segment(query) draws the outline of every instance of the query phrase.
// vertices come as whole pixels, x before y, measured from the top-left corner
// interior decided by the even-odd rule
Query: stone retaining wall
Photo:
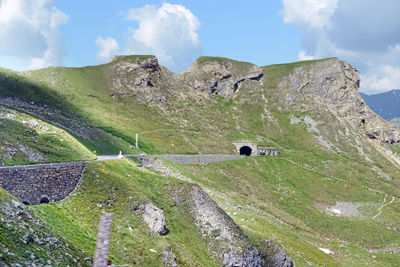
[[[230,160],[234,160],[239,159],[245,157],[241,155],[154,155],[158,158],[169,160],[177,163],[184,164],[206,164],[210,163],[215,162]]]
[[[65,198],[74,190],[82,176],[84,167],[84,163],[63,163],[59,164],[44,164],[36,166],[16,167],[12,167],[0,168],[0,186],[11,194],[19,199],[26,204],[36,205],[37,204],[58,201]]]

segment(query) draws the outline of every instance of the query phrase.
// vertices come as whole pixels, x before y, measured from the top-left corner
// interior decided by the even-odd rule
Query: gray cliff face
[[[220,61],[206,60],[203,58],[196,60],[186,71],[176,74],[159,65],[156,57],[132,57],[116,56],[110,64],[112,65],[112,73],[111,77],[112,81],[111,96],[128,96],[135,97],[138,102],[153,105],[164,106],[172,98],[187,99],[185,98],[198,99],[210,98],[214,95],[220,95],[226,97],[233,97],[235,93],[243,82],[250,80],[259,81],[263,75],[260,68],[250,63],[240,62],[235,62],[228,59],[221,59]]]
[[[358,71],[346,62],[341,61],[337,59],[330,59],[297,68],[289,75],[282,79],[278,86],[279,96],[279,106],[286,110],[296,110],[301,112],[326,109],[337,117],[342,118],[354,129],[358,132],[367,136],[372,139],[377,139],[386,143],[400,143],[400,130],[387,122],[373,112],[366,104],[364,100],[358,92],[360,80]]]
[[[116,56],[111,63],[113,65],[112,72],[112,92],[111,96],[121,95],[126,96],[134,96],[140,103],[164,105],[166,101],[166,96],[160,89],[159,85],[162,78],[162,72],[167,70],[162,68],[158,63],[157,57],[139,57],[129,58],[121,56]]]
[[[187,70],[180,75],[180,77],[188,80],[187,84],[189,88],[197,91],[204,92],[209,96],[216,95],[221,95],[225,97],[233,97],[235,93],[238,89],[240,84],[241,83],[247,80],[260,80],[263,76],[262,71],[260,68],[252,64],[242,62],[234,64],[232,61],[228,60],[217,61],[207,60],[200,58],[193,63]]]

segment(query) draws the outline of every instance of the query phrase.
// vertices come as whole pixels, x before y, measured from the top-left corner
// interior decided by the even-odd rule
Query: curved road
[[[47,167],[72,164],[93,162],[97,161],[116,160],[121,159],[125,157],[138,157],[143,156],[158,157],[162,159],[170,160],[177,163],[186,164],[204,164],[228,160],[236,160],[245,156],[238,155],[178,155],[169,154],[161,155],[151,155],[129,154],[124,155],[98,155],[96,159],[92,160],[80,161],[62,162],[48,163],[39,163],[19,165],[14,165],[0,166],[0,169],[15,169],[35,167]]]
[[[1,166],[0,169],[16,169],[21,168],[38,167],[42,166],[45,167],[61,165],[75,164],[80,163],[84,163],[97,161],[114,160],[123,158],[123,156],[117,155],[98,155],[98,157],[97,158],[93,160],[79,161],[63,162],[45,163],[23,164],[25,165],[11,165]],[[136,155],[134,156],[138,156],[140,155]]]

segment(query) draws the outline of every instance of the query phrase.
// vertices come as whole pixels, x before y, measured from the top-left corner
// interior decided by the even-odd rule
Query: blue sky
[[[301,47],[302,32],[289,24],[285,25],[279,14],[283,4],[279,1],[269,1],[257,0],[248,5],[243,1],[168,1],[168,3],[183,5],[197,17],[201,25],[197,32],[202,45],[201,55],[219,56],[252,62],[258,65],[298,61],[297,55]],[[54,2],[56,6],[70,16],[69,22],[60,29],[66,41],[68,53],[65,59],[65,64],[69,66],[80,66],[94,64],[98,64],[96,57],[97,50],[94,40],[99,36],[109,36],[115,39],[122,45],[125,41],[128,27],[138,27],[138,22],[125,20],[123,14],[134,8],[140,8],[146,5],[153,5],[160,7],[166,1],[130,1],[126,0],[110,1],[97,1],[87,0],[82,4],[71,4],[75,1],[64,1],[58,0]],[[183,70],[178,67],[175,71]],[[91,10],[90,14],[86,10]]]
[[[192,1],[96,0],[0,0],[0,66],[17,70],[34,69],[54,65],[77,67],[108,62],[115,54],[155,54],[161,63],[176,72],[184,70],[198,57],[202,55],[227,57],[238,60],[251,62],[261,66],[265,65],[336,56],[349,62],[360,70],[361,78],[361,90],[368,93],[373,93],[400,88],[400,20],[397,12],[400,8],[400,0],[256,0],[242,1],[236,0]]]

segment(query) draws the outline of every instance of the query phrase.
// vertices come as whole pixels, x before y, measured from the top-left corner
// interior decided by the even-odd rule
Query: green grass
[[[253,65],[252,63],[240,61],[235,60],[223,57],[202,56],[201,56],[195,61],[198,63],[203,64],[201,63],[211,62],[215,62],[220,63],[229,62],[233,63],[233,65],[237,66],[243,69],[247,68]]]
[[[389,147],[396,155],[400,156],[400,145],[390,145]]]
[[[86,86],[93,85],[89,88],[94,90],[95,86],[100,86],[105,87],[102,83],[105,79],[98,79],[103,74],[100,72],[96,72],[90,77],[81,77],[75,74],[83,72],[78,68],[65,69],[65,75],[61,74],[61,78],[55,87],[53,83],[55,74],[60,69],[56,67],[52,67],[32,72],[19,73],[7,70],[0,70],[0,96],[8,96],[17,97],[30,103],[35,103],[36,105],[48,107],[54,110],[60,111],[65,117],[55,117],[54,119],[59,123],[63,125],[68,125],[72,122],[76,123],[75,128],[87,128],[89,132],[89,137],[84,137],[74,134],[77,139],[93,152],[95,149],[98,154],[116,154],[121,150],[125,153],[134,153],[135,151],[129,148],[130,143],[122,138],[103,131],[97,127],[85,117],[84,111],[80,108],[79,104],[89,109],[96,104],[84,98],[92,100],[90,96],[81,96],[87,90]],[[76,93],[69,95],[71,89],[69,83],[69,79],[78,83],[85,88],[80,91],[80,87],[73,87]],[[96,119],[98,116],[106,118],[107,111],[110,106],[100,106],[105,109],[92,116]],[[46,111],[41,111],[36,116],[46,121]],[[26,113],[37,113],[37,111],[32,110],[28,107]],[[101,69],[103,67],[86,67],[91,70]],[[100,76],[95,78],[95,74]],[[86,69],[82,71],[85,73]],[[83,101],[76,101],[81,99]]]
[[[122,60],[129,62],[150,58],[151,56],[126,56],[118,58],[109,64],[79,68],[48,68],[40,70],[27,72],[21,77],[12,73],[8,75],[4,85],[0,87],[0,95],[13,95],[58,109],[68,114],[72,112],[86,121],[110,134],[114,139],[93,136],[92,140],[78,139],[89,148],[100,153],[109,153],[121,150],[127,153],[133,153],[126,148],[134,144],[136,132],[140,134],[139,147],[147,153],[216,153],[231,153],[235,150],[231,142],[240,139],[254,139],[261,137],[263,142],[281,143],[289,138],[274,139],[283,136],[273,123],[259,121],[264,108],[251,86],[254,81],[243,82],[239,94],[235,100],[218,97],[201,102],[184,100],[171,97],[167,106],[162,108],[142,104],[136,101],[134,97],[124,96],[111,97],[112,79],[111,75],[114,64]],[[267,88],[273,88],[281,78],[286,75],[296,67],[313,63],[306,61],[290,64],[274,65],[263,68]],[[212,61],[221,62],[228,61],[238,68],[236,72],[240,73],[253,65],[249,63],[216,57],[199,57],[198,63]],[[159,87],[171,86],[168,81],[160,80]],[[282,117],[277,112],[272,115]],[[302,144],[296,140],[291,143]],[[9,90],[15,87],[20,90]],[[252,98],[247,99],[250,93]],[[248,101],[253,102],[250,106]],[[239,132],[235,126],[240,128]],[[115,137],[119,139],[117,143]]]
[[[30,151],[45,158],[44,162],[77,161],[94,159],[96,156],[72,136],[63,130],[50,124],[33,117],[5,107],[0,106],[0,160],[6,165],[11,165],[35,162],[23,151],[31,150]],[[28,124],[32,120],[36,121],[37,125]],[[9,150],[13,151],[10,154]]]
[[[0,209],[0,246],[3,258],[0,263],[13,264],[17,263],[22,264],[27,264],[32,263],[31,255],[33,255],[39,264],[44,266],[50,261],[52,265],[56,265],[56,261],[59,261],[60,266],[72,266],[78,264],[72,260],[80,258],[79,263],[83,266],[88,266],[83,260],[87,255],[81,252],[76,245],[66,240],[62,234],[55,233],[48,224],[35,220],[30,219],[34,216],[32,211],[26,207],[21,209],[14,207],[10,203],[13,198],[0,187],[0,205],[4,208],[11,209],[15,217],[11,217],[5,212]],[[50,242],[44,241],[45,243],[41,244],[33,237],[37,236],[43,240],[49,237],[57,238],[59,240],[53,245],[49,245]],[[27,236],[32,236],[31,242],[25,242]],[[64,259],[59,255],[65,255]],[[69,253],[70,257],[65,256]]]
[[[61,233],[69,240],[92,255],[95,247],[96,229],[100,213],[104,211],[113,213],[113,218],[110,251],[110,257],[115,264],[135,264],[141,266],[162,266],[161,253],[164,248],[172,247],[173,251],[179,260],[178,264],[185,266],[193,265],[198,266],[220,266],[210,256],[208,249],[208,241],[202,237],[200,232],[195,226],[188,211],[182,206],[176,205],[169,193],[185,185],[174,179],[160,176],[148,171],[135,167],[136,163],[126,159],[122,161],[114,161],[90,163],[85,172],[83,183],[72,197],[58,203],[35,206],[33,208],[38,216],[52,226],[56,232]],[[150,230],[141,218],[140,212],[133,209],[146,201],[150,201],[155,205],[163,209],[167,222],[167,226],[171,233],[161,237],[157,234],[150,234]],[[151,248],[157,250],[156,255],[148,250]]]
[[[366,264],[373,255],[377,256],[376,262],[381,266],[390,266],[396,256],[388,257],[379,257],[375,254],[368,253],[368,249],[384,248],[400,242],[400,233],[394,230],[399,226],[397,218],[400,207],[398,202],[384,208],[382,216],[372,219],[383,199],[384,195],[368,190],[365,180],[371,180],[376,179],[374,173],[362,173],[367,176],[353,177],[345,176],[345,182],[332,179],[329,175],[329,170],[324,170],[328,175],[323,175],[300,167],[279,157],[250,157],[239,160],[223,162],[205,165],[180,165],[169,163],[173,167],[179,170],[185,175],[206,188],[216,193],[215,200],[231,214],[239,213],[232,218],[253,238],[254,242],[261,242],[265,236],[274,237],[291,255],[296,265],[303,266],[309,261],[319,265],[339,265],[343,262],[347,264],[358,265]],[[363,203],[371,208],[363,211],[364,218],[346,218],[329,215],[317,207],[334,205],[336,201],[342,202]],[[356,166],[344,158],[340,167],[343,171],[348,173]],[[320,251],[317,247],[328,247],[335,251],[335,256],[329,256]],[[310,161],[321,162],[328,159],[313,159],[311,154],[303,153],[303,157],[310,157]],[[357,255],[367,255],[366,259],[359,259]],[[350,243],[353,246],[349,252]],[[341,244],[334,246],[334,242]],[[242,207],[239,211],[236,206]],[[399,193],[398,187],[395,193]]]
[[[259,144],[270,144],[279,148],[281,157],[259,157],[199,166],[170,164],[185,175],[215,193],[214,198],[247,233],[261,251],[265,240],[269,238],[282,245],[297,265],[358,266],[368,265],[395,266],[398,254],[369,253],[369,249],[384,249],[400,242],[399,226],[400,169],[373,147],[369,142],[352,132],[346,134],[346,126],[327,110],[310,110],[306,112],[295,112],[282,104],[278,83],[297,67],[307,68],[318,61],[306,61],[261,67],[264,75],[262,88],[257,81],[243,81],[232,99],[220,97],[194,99],[180,83],[172,81],[162,72],[157,86],[172,94],[165,105],[144,105],[128,94],[111,97],[113,65],[120,61],[135,63],[152,56],[129,56],[117,58],[109,64],[79,68],[50,68],[18,74],[1,69],[0,95],[12,95],[52,107],[96,129],[88,139],[75,137],[90,150],[99,153],[133,153],[129,146],[135,144],[135,135],[139,132],[139,148],[148,153],[180,153],[193,154],[234,153],[233,141],[250,140]],[[206,249],[208,244],[195,229],[186,209],[174,205],[168,192],[181,185],[175,179],[165,178],[135,167],[131,161],[118,162],[93,163],[87,168],[82,186],[73,197],[59,203],[33,208],[42,219],[80,247],[93,254],[98,216],[102,210],[114,212],[115,220],[111,253],[112,259],[119,263],[146,265],[160,265],[160,257],[149,252],[151,247],[159,251],[171,245],[182,265],[212,266],[216,264]],[[171,234],[164,237],[151,236],[138,215],[131,211],[132,206],[147,199],[164,208]],[[323,209],[338,202],[364,203],[360,209],[363,218],[347,218],[328,215]],[[253,65],[224,58],[200,57],[198,63],[213,61],[220,63],[228,61],[233,64],[237,75]],[[381,215],[373,219],[386,194],[397,201],[384,207]],[[310,130],[305,122],[307,116],[317,123],[320,135]],[[43,144],[59,145],[54,138],[43,136]],[[318,141],[321,137],[335,147],[330,151]],[[325,255],[318,247],[328,248],[335,251],[335,255]],[[26,129],[17,123],[11,136]],[[195,79],[209,79],[208,75],[202,73]],[[400,153],[398,146],[389,146],[396,153]],[[387,176],[380,176],[378,170],[382,170]],[[298,123],[290,123],[293,118],[299,119]]]

